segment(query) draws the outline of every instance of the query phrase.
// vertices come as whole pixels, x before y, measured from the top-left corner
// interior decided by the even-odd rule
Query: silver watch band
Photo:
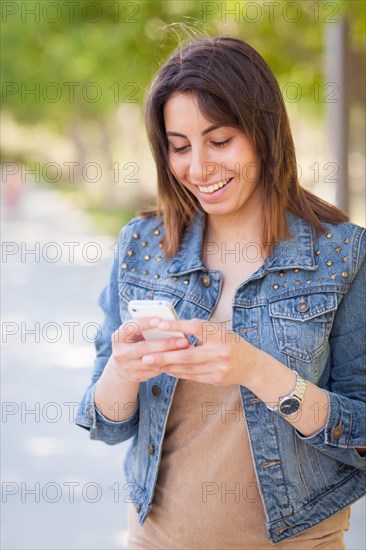
[[[299,404],[301,404],[303,400],[306,388],[306,382],[295,370],[294,372],[296,376],[296,381],[295,386],[292,392],[285,396],[279,398],[279,399],[275,406],[267,405],[267,408],[272,411],[279,412],[281,415],[280,408],[281,405],[285,400],[294,398],[299,401]]]

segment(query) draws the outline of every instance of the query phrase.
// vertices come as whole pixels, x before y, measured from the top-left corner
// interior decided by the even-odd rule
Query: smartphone
[[[161,300],[131,300],[128,305],[128,310],[134,320],[149,317],[157,317],[164,321],[175,320],[179,318],[173,306],[169,301]],[[153,328],[151,329],[142,331],[145,340],[154,340],[172,338],[182,338],[186,337],[184,333],[176,331],[176,332],[163,331],[158,329]]]

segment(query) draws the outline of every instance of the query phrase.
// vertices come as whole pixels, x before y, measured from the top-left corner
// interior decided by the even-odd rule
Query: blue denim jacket
[[[293,237],[278,243],[263,265],[237,288],[232,303],[232,330],[329,393],[329,407],[326,425],[311,437],[304,437],[245,387],[240,389],[258,484],[265,511],[268,536],[273,543],[297,534],[334,514],[365,494],[366,457],[359,454],[356,447],[366,447],[365,311],[366,265],[365,257],[366,238],[365,229],[350,223],[326,224],[327,232],[316,239],[309,223],[288,212],[288,220]],[[167,419],[177,380],[164,373],[140,384],[137,408],[126,421],[114,422],[104,417],[94,406],[94,388],[111,354],[111,333],[130,317],[126,307],[131,299],[165,299],[172,303],[182,319],[194,318],[209,319],[219,298],[221,286],[221,272],[205,268],[202,259],[202,240],[205,218],[201,211],[185,234],[179,251],[171,262],[165,259],[160,242],[164,232],[162,219],[134,218],[122,230],[109,284],[100,296],[99,303],[106,315],[102,333],[96,342],[97,356],[91,383],[85,393],[74,422],[90,430],[90,438],[114,444],[133,437],[125,466],[126,478],[133,488],[132,498],[141,525],[151,510]]]

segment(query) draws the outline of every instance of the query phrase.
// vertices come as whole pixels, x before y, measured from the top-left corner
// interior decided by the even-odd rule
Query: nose
[[[189,181],[194,184],[199,184],[206,181],[208,174],[212,173],[212,168],[214,164],[211,160],[204,147],[200,145],[191,145],[191,152],[189,166]]]

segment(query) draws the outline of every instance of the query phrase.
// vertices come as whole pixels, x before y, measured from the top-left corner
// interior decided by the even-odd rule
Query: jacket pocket
[[[277,344],[280,351],[302,361],[310,362],[322,352],[327,344],[337,306],[337,294],[333,292],[326,293],[322,292],[313,294],[288,297],[269,303],[269,314],[272,319]]]

